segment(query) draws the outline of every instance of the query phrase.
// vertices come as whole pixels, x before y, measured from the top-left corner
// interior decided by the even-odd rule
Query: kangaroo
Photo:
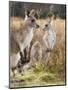
[[[41,60],[42,56],[42,49],[39,41],[37,41],[32,45],[31,54],[32,60],[36,62]]]
[[[24,49],[29,45],[33,37],[33,31],[34,29],[39,27],[40,26],[36,23],[36,19],[33,14],[32,11],[29,13],[27,13],[27,18],[23,21],[23,25],[22,23],[20,29],[12,30],[11,28],[10,33],[10,69],[12,69],[13,74],[15,77],[15,73],[14,72],[17,66],[17,64],[20,58],[20,52],[23,54]]]
[[[47,24],[46,23],[43,29],[44,32],[47,33],[47,34],[43,36],[43,40],[45,44],[47,49],[49,49],[46,51],[49,51],[53,49],[56,42],[56,34],[53,29],[52,26],[52,24],[53,22],[51,18]]]

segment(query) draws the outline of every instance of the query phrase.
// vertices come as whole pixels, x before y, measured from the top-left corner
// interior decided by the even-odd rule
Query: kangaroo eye
[[[44,26],[47,27],[49,25],[47,24]]]
[[[35,22],[34,18],[33,20],[32,18],[31,22]]]

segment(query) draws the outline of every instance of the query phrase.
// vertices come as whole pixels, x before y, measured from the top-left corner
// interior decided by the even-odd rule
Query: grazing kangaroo
[[[29,45],[33,37],[33,29],[40,27],[39,26],[38,24],[37,26],[36,19],[33,14],[32,11],[29,13],[27,13],[27,17],[24,21],[20,28],[20,31],[19,29],[13,30],[11,28],[10,33],[10,69],[12,70],[14,77],[15,75],[15,73],[14,72],[16,68],[21,55],[22,54],[23,54],[24,49]]]
[[[51,18],[49,22],[48,23],[48,24],[45,25],[43,29],[43,31],[46,31],[44,32],[48,34],[43,36],[43,40],[47,48],[47,51],[51,51],[53,48],[56,42],[56,34],[52,28],[52,22],[53,22]]]

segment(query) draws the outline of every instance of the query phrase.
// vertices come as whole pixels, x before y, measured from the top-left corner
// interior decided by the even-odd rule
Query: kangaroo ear
[[[25,11],[25,17],[27,14],[28,18],[30,15],[30,11],[28,10]]]
[[[32,16],[36,15],[35,14],[35,10],[33,9],[31,10],[29,15]]]

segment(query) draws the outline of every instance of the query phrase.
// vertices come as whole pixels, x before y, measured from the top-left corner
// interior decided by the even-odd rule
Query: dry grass
[[[38,62],[35,68],[31,68],[31,69],[25,72],[24,72],[23,76],[18,76],[18,75],[14,78],[18,80],[23,80],[22,82],[16,83],[11,83],[11,87],[22,87],[27,86],[25,87],[30,86],[41,86],[45,85],[43,86],[50,85],[56,85],[61,84],[59,85],[65,84],[65,20],[60,19],[56,19],[55,21],[54,19],[54,23],[53,28],[56,33],[56,38],[57,36],[56,43],[56,44],[52,52],[51,53],[49,58],[47,59],[49,59],[48,66],[44,68],[44,65],[42,63],[43,60],[41,60],[41,63]],[[34,39],[34,43],[37,39],[38,40],[42,43],[40,38],[40,34],[42,37],[44,33],[40,30],[38,29],[39,30],[35,32],[37,32],[35,37]],[[12,27],[17,28],[19,29],[20,27],[21,22],[23,20],[19,19],[20,20],[22,20],[20,21],[18,21],[18,24],[14,22],[16,24],[12,24]],[[44,25],[46,22],[47,21],[42,19],[37,21],[39,24],[40,25]],[[19,24],[19,27],[18,25]]]

